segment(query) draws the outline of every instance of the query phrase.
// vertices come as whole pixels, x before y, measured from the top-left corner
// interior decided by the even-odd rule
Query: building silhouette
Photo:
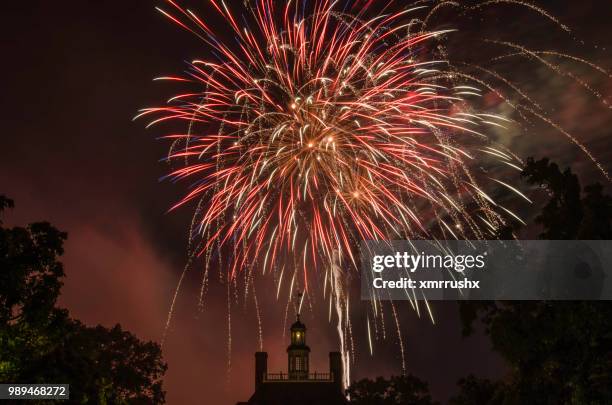
[[[343,394],[343,369],[341,356],[340,352],[329,352],[329,373],[310,373],[309,364],[310,349],[306,344],[306,327],[301,321],[298,313],[296,322],[290,328],[291,342],[287,349],[288,361],[288,373],[271,374],[267,372],[267,352],[255,352],[255,392],[247,402],[238,402],[237,405],[345,405],[349,403]]]

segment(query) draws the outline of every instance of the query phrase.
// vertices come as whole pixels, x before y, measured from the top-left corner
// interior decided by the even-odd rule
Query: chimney
[[[330,364],[330,372],[333,377],[334,383],[339,391],[342,393],[343,391],[343,378],[344,380],[342,361],[341,352],[329,352]]]
[[[267,352],[255,352],[255,390],[257,390],[264,379],[265,375],[267,372]]]

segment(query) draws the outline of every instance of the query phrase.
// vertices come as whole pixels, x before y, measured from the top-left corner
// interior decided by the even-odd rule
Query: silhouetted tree
[[[465,335],[471,334],[475,320],[482,322],[494,348],[510,365],[511,374],[505,383],[474,379],[463,380],[460,384],[461,392],[451,403],[513,404],[518,403],[541,404],[612,404],[612,305],[607,302],[580,301],[566,302],[535,301],[529,302],[490,302],[461,302],[460,309]],[[585,187],[582,193],[578,178],[568,169],[562,171],[547,159],[536,161],[529,159],[522,175],[529,183],[543,187],[549,195],[549,200],[535,221],[543,226],[542,239],[612,239],[612,198],[604,194],[602,186],[598,184]]]
[[[531,184],[536,184],[546,189],[550,197],[549,201],[535,221],[544,227],[544,232],[539,236],[543,239],[612,239],[612,197],[603,194],[603,187],[598,183],[590,185],[584,188],[584,197],[582,197],[580,184],[576,175],[568,168],[562,172],[555,163],[551,163],[547,158],[536,161],[530,158],[522,175]]]
[[[583,212],[584,212],[581,225],[578,234],[578,239],[589,240],[597,239],[606,240],[612,239],[612,197],[608,195],[603,194],[603,188],[601,184],[595,184],[584,187],[584,192],[585,196],[582,200]]]
[[[432,400],[429,390],[428,384],[411,375],[405,376],[393,376],[389,379],[379,377],[374,380],[367,379],[363,379],[352,384],[347,391],[350,396],[351,404],[360,405],[432,405],[437,404]]]
[[[152,342],[142,342],[118,325],[110,329],[101,326],[88,327],[76,320],[70,318],[67,310],[55,307],[60,292],[64,270],[59,258],[63,253],[63,244],[67,236],[46,222],[34,223],[24,227],[4,227],[0,219],[0,383],[67,383],[71,385],[70,403],[120,404],[157,404],[164,403],[165,394],[162,388],[162,378],[167,366],[162,362],[160,346]],[[0,216],[6,208],[12,208],[14,204],[10,199],[0,195]]]
[[[0,274],[0,326],[21,321],[32,324],[39,324],[44,322],[53,311],[62,283],[60,279],[64,276],[63,266],[57,259],[63,252],[63,243],[66,238],[66,234],[61,232],[44,222],[30,224],[26,227],[4,228],[0,221],[0,266],[2,270]],[[1,196],[0,201],[0,215],[5,207],[13,207],[13,201]]]
[[[548,202],[543,208],[541,214],[536,217],[536,222],[544,227],[544,231],[540,234],[540,238],[550,240],[558,239],[563,240],[576,238],[584,215],[581,200],[581,190],[577,176],[568,168],[562,172],[556,164],[551,162],[546,158],[536,161],[530,157],[522,173],[522,177],[526,178],[527,182],[544,188],[550,197]]]
[[[459,380],[458,384],[460,391],[458,395],[450,399],[449,405],[503,405],[512,403],[506,401],[507,394],[505,385],[501,382],[495,382],[485,379],[481,379],[471,375]]]

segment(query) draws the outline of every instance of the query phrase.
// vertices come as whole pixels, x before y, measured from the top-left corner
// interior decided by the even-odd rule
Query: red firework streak
[[[372,12],[373,2],[363,2],[349,14],[330,1],[278,2],[259,0],[237,16],[222,2],[210,0],[214,10],[227,22],[220,33],[192,12],[169,0],[170,11],[159,10],[178,25],[201,38],[215,57],[193,61],[184,77],[165,77],[161,79],[187,82],[197,90],[173,97],[165,107],[144,109],[140,115],[154,116],[151,125],[170,120],[186,120],[188,129],[185,134],[166,136],[173,142],[167,159],[179,167],[168,175],[174,179],[190,179],[193,185],[175,208],[195,200],[199,208],[194,217],[196,233],[201,236],[198,253],[229,245],[233,256],[227,269],[232,277],[246,267],[266,269],[291,257],[302,270],[304,287],[308,288],[308,270],[328,265],[334,254],[355,264],[354,249],[360,240],[423,238],[465,239],[491,237],[504,222],[502,214],[510,214],[483,191],[470,167],[487,137],[479,131],[485,119],[468,107],[461,95],[467,88],[456,84],[446,62],[433,59],[429,42],[449,31],[422,32],[412,29],[411,13],[419,7],[388,13]],[[490,148],[501,159],[509,161],[511,156]],[[497,118],[487,114],[488,122]]]

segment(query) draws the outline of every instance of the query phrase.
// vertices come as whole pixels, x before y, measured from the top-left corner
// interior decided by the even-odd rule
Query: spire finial
[[[300,321],[300,316],[301,308],[303,297],[303,292],[301,291],[297,291],[296,296],[296,313],[297,321]]]

